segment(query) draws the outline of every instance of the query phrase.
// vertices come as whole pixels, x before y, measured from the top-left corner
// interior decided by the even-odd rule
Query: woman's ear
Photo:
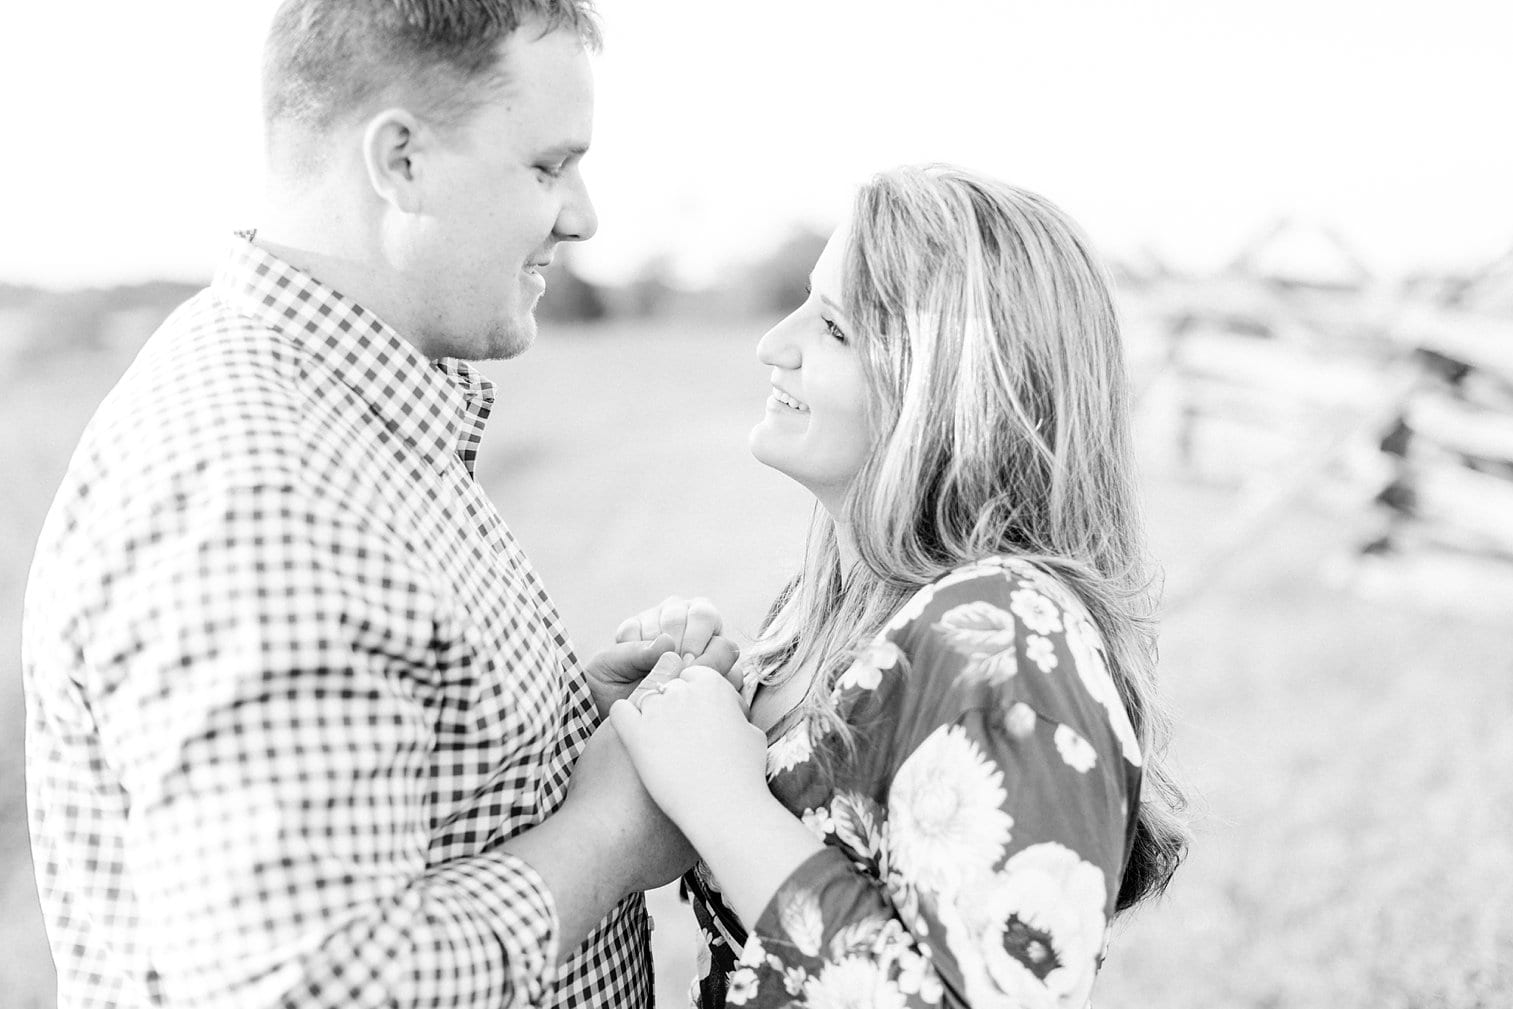
[[[392,108],[381,111],[369,120],[362,139],[362,151],[371,186],[380,198],[402,212],[417,213],[422,205],[420,174],[421,134],[419,120],[404,108]]]

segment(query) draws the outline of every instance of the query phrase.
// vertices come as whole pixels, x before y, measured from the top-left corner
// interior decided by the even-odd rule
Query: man
[[[259,232],[238,237],[213,281],[155,334],[88,427],[43,531],[27,595],[24,635],[31,824],[39,885],[65,1006],[640,1006],[651,1003],[646,917],[640,891],[672,879],[692,861],[688,848],[645,795],[612,735],[593,732],[612,700],[626,695],[669,642],[621,644],[582,671],[537,576],[473,478],[472,466],[493,389],[465,360],[512,357],[534,340],[533,311],[558,242],[587,240],[597,223],[579,168],[590,139],[593,85],[586,55],[599,36],[586,0],[287,0],[268,37],[264,75],[271,200]]]

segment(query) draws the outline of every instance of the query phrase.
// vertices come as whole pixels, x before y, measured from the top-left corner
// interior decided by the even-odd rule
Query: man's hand
[[[584,664],[585,675],[601,721],[606,717],[609,709],[616,700],[627,698],[663,655],[675,653],[676,642],[670,635],[660,634],[651,639],[620,642],[596,654]]]
[[[723,630],[723,621],[717,609],[707,598],[670,596],[661,603],[623,621],[616,631],[616,643],[651,640],[667,634],[674,640],[673,649],[686,660],[705,665],[714,664],[702,661]]]
[[[568,959],[611,909],[630,894],[661,886],[679,877],[694,864],[696,856],[690,845],[646,793],[612,725],[603,723],[581,753],[563,803],[542,822],[500,843],[500,850],[520,858],[537,872],[556,905],[559,927],[558,963]],[[675,654],[668,653],[669,663],[679,662]]]
[[[697,857],[692,847],[646,792],[614,727],[606,722],[597,730],[579,757],[562,811],[575,815],[582,814],[597,825],[600,836],[608,841],[630,890],[649,890],[675,880],[692,867]]]
[[[740,651],[733,641],[721,635],[722,621],[718,612],[707,599],[670,597],[664,602],[622,622],[616,633],[616,644],[594,655],[584,666],[588,681],[601,721],[616,700],[626,699],[665,653],[679,654],[693,663],[715,669],[722,674],[739,690],[742,678],[734,668]]]

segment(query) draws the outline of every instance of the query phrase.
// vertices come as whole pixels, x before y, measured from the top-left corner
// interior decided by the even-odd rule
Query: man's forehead
[[[564,39],[559,31],[544,39],[525,42],[519,51],[507,52],[498,66],[490,100],[508,119],[531,135],[530,146],[544,153],[555,153],[565,157],[586,153],[591,139],[594,102],[593,79],[585,48],[576,38]],[[519,30],[511,38],[521,35]]]

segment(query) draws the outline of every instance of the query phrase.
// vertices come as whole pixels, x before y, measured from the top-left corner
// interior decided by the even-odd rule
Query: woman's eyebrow
[[[821,292],[820,296],[823,303],[833,310],[836,314],[844,314],[844,309]],[[813,293],[813,284],[812,275],[805,280],[805,293],[808,295]]]
[[[586,143],[569,142],[558,144],[537,153],[537,158],[559,158],[580,157],[587,153],[590,146]]]

